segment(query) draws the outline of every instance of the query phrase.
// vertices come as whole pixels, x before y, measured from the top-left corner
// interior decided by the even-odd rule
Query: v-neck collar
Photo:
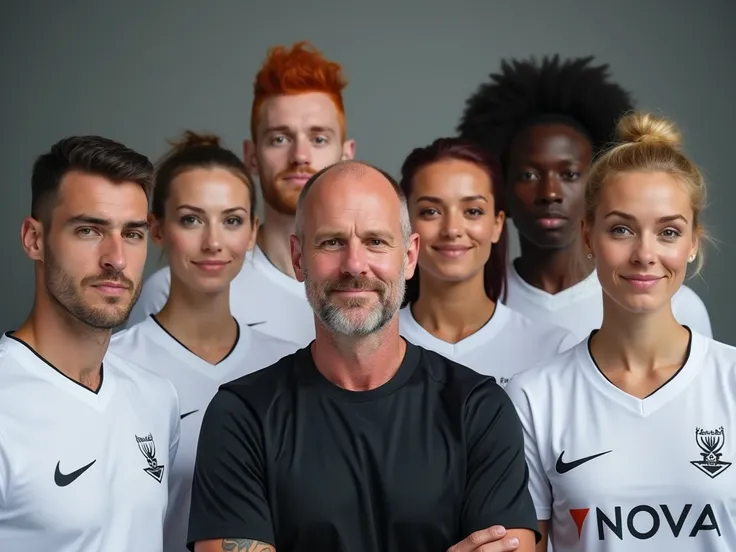
[[[500,333],[506,325],[511,315],[511,310],[501,303],[497,302],[493,314],[485,324],[475,332],[455,343],[445,341],[433,335],[418,323],[411,312],[411,305],[406,306],[400,310],[400,331],[409,340],[428,348],[451,358],[457,358],[490,341]]]
[[[115,380],[114,371],[105,361],[110,357],[106,354],[101,365],[100,384],[97,390],[90,389],[66,375],[24,341],[13,335],[13,332],[6,332],[3,337],[9,344],[8,350],[23,367],[31,373],[55,386],[96,410],[103,411],[109,402],[116,384]]]
[[[230,352],[216,364],[211,364],[191,351],[165,329],[151,314],[141,325],[139,329],[148,338],[161,345],[174,356],[178,358],[188,366],[192,367],[202,374],[215,381],[221,380],[223,375],[229,372],[233,368],[232,361],[236,362],[243,357],[243,352],[250,346],[252,330],[245,324],[241,324],[236,320],[238,327],[238,338]]]
[[[518,293],[522,295],[530,302],[550,311],[555,311],[567,307],[593,295],[603,293],[595,269],[586,278],[576,284],[557,293],[553,294],[528,284],[519,274],[513,261],[508,265],[508,275],[509,287],[514,289],[510,293]]]
[[[577,348],[580,365],[584,367],[584,373],[594,387],[610,399],[642,417],[647,417],[663,407],[686,389],[692,380],[699,372],[708,346],[706,338],[690,330],[690,339],[687,358],[681,368],[668,380],[654,392],[646,397],[640,399],[624,391],[612,383],[601,371],[595,362],[590,352],[590,337]]]

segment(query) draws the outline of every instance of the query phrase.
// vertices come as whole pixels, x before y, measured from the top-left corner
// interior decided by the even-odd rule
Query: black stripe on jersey
[[[83,388],[85,390],[93,393],[98,394],[102,386],[104,378],[104,364],[101,364],[100,369],[100,381],[98,387],[93,390],[68,376],[62,372],[37,352],[28,344],[19,338],[13,335],[11,331],[7,331],[5,335],[26,347],[30,351],[44,363],[48,366],[67,379]]]
[[[241,333],[240,327],[238,322],[234,317],[233,319],[236,324],[236,337],[233,344],[231,348],[225,356],[215,364],[219,364],[223,362],[231,355],[238,345]],[[198,356],[185,345],[174,336],[158,321],[154,314],[149,315],[157,325],[170,337],[185,349],[190,352],[196,356]]]
[[[682,364],[675,373],[656,389],[643,398],[645,399],[650,397],[666,386],[670,382],[674,380],[688,362],[691,353],[692,341],[692,331],[688,326],[684,325],[682,326],[687,330],[689,335],[685,358]],[[589,356],[593,363],[604,378],[612,384],[617,387],[605,374],[600,368],[592,354],[591,347],[591,338],[599,331],[595,328],[591,333],[588,339],[587,346]]]

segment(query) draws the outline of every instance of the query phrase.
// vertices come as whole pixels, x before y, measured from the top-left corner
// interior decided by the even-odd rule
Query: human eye
[[[181,216],[179,220],[181,225],[185,227],[189,227],[193,226],[199,222],[198,218],[196,216],[189,214],[190,215],[185,215]]]
[[[625,237],[633,234],[631,230],[624,226],[620,225],[617,225],[612,227],[609,231],[610,234],[615,237]]]
[[[669,227],[664,229],[661,233],[665,238],[670,240],[674,240],[681,236],[681,232],[677,229],[675,228]]]
[[[80,227],[75,231],[77,235],[81,236],[82,237],[91,237],[96,236],[100,234],[95,228],[89,227]]]

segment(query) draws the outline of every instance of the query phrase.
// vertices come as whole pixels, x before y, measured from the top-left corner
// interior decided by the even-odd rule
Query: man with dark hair
[[[582,340],[601,325],[602,318],[602,290],[591,265],[576,271],[582,253],[579,240],[585,182],[593,160],[613,138],[618,118],[634,108],[630,93],[609,79],[608,65],[595,65],[593,56],[563,60],[555,56],[541,60],[503,60],[501,71],[490,76],[467,101],[458,129],[461,136],[477,143],[501,158],[508,190],[509,215],[520,234],[521,255],[509,265],[506,304],[531,319],[551,323],[567,329]],[[712,332],[707,311],[699,297],[689,287],[683,286],[673,298],[673,309],[677,319],[700,333],[710,336]]]
[[[176,453],[179,431],[178,398],[170,382],[131,364],[107,351],[112,329],[125,320],[140,291],[147,246],[148,197],[151,191],[153,167],[145,156],[106,138],[88,136],[63,139],[35,161],[32,178],[32,215],[22,220],[21,241],[26,254],[36,263],[34,305],[28,318],[17,330],[0,337],[0,550],[53,550],[57,552],[121,552],[162,550],[162,521],[167,505],[168,469]]]
[[[329,552],[534,551],[536,520],[529,492],[521,429],[513,405],[495,381],[400,338],[398,313],[405,291],[405,282],[415,272],[419,237],[411,232],[405,197],[397,183],[377,169],[356,161],[343,161],[312,177],[300,195],[291,243],[292,260],[297,278],[305,283],[307,297],[314,314],[316,337],[313,343],[269,367],[222,386],[204,415],[196,459],[188,540],[190,549],[199,552],[247,551],[252,552]]]

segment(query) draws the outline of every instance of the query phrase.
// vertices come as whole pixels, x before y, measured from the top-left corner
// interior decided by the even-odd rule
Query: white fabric
[[[544,321],[570,330],[581,340],[587,338],[592,330],[600,328],[603,315],[602,290],[595,271],[582,281],[575,285],[556,294],[550,294],[529,284],[522,279],[516,270],[514,264],[510,262],[508,270],[508,295],[505,305],[535,321]],[[693,290],[683,285],[672,298],[672,307],[675,318],[682,324],[707,337],[712,337],[712,328],[707,310],[703,302]]]
[[[505,388],[517,408],[524,431],[526,457],[530,472],[530,487],[539,520],[551,519],[551,539],[556,552],[733,552],[736,548],[736,469],[730,464],[736,461],[736,349],[693,332],[689,354],[684,365],[671,380],[643,400],[628,394],[611,383],[596,366],[588,351],[588,339],[547,363],[515,376]],[[576,461],[595,455],[600,455],[575,466]]]
[[[306,298],[304,284],[283,273],[270,262],[260,248],[256,247],[252,254],[248,255],[241,271],[231,282],[230,301],[231,311],[236,318],[251,326],[254,330],[292,342],[301,347],[310,343],[314,338],[315,332],[313,312]],[[148,315],[158,313],[167,301],[170,288],[170,270],[168,266],[152,274],[145,282],[140,296],[126,324],[127,329],[143,321]]]
[[[400,310],[400,333],[410,342],[436,352],[447,358],[470,368],[482,374],[494,376],[497,382],[502,386],[514,375],[535,365],[574,345],[579,341],[569,331],[543,323],[535,323],[498,302],[494,314],[486,324],[473,334],[455,343],[450,343],[437,338],[426,330],[414,319],[409,305]]]
[[[244,323],[239,323],[240,331],[238,342],[228,356],[215,365],[210,364],[187,349],[161,327],[150,315],[143,322],[115,335],[111,344],[111,349],[171,381],[178,392],[181,406],[181,436],[178,453],[170,471],[169,491],[170,495],[164,530],[164,552],[185,552],[192,480],[198,439],[202,418],[209,403],[221,384],[270,365],[298,348],[294,344],[250,330]]]
[[[104,356],[101,388],[96,393],[62,374],[23,343],[7,335],[0,338],[0,551],[36,552],[51,550],[55,552],[158,552],[163,550],[163,525],[168,499],[168,479],[179,440],[179,408],[177,395],[170,382],[127,361],[110,351]]]

